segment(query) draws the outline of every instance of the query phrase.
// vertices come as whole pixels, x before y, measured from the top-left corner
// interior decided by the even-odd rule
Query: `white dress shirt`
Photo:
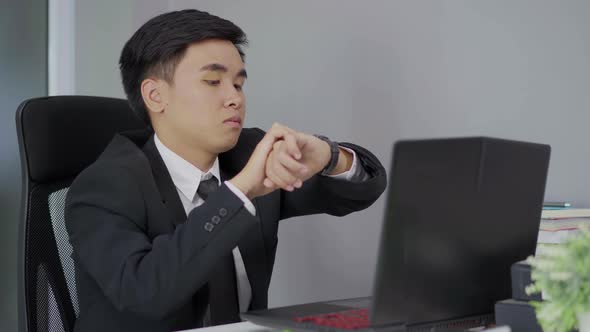
[[[178,193],[187,216],[192,209],[199,206],[204,203],[203,199],[197,195],[197,190],[201,180],[205,180],[215,176],[221,185],[221,179],[219,167],[219,160],[216,158],[212,167],[205,173],[184,159],[164,145],[159,139],[157,135],[153,135],[156,147],[162,158],[166,166]],[[240,312],[246,312],[250,304],[252,296],[250,284],[239,248],[235,247],[232,251],[236,273],[237,287]],[[244,202],[244,206],[252,215],[256,215],[256,211],[254,205],[242,192],[229,182],[224,181],[228,188]],[[348,171],[331,177],[339,179],[349,180],[356,174],[358,165],[356,154],[352,149],[344,148],[353,154],[353,161],[351,169]]]

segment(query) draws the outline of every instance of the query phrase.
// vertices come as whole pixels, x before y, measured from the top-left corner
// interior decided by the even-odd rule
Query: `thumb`
[[[277,140],[282,139],[287,135],[293,133],[294,131],[288,128],[278,124],[274,124],[258,144],[255,149],[251,158],[252,161],[258,164],[262,163],[266,163],[266,160],[271,151],[272,151],[273,145]]]
[[[268,156],[272,150],[273,145],[278,138],[272,133],[268,132],[257,145],[251,157],[252,160],[257,163],[265,163]]]
[[[309,142],[310,138],[314,137],[306,133],[298,132],[294,134],[296,135],[295,136],[297,144],[300,150],[304,148]]]

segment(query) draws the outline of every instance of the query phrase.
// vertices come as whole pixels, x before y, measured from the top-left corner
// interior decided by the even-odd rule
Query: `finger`
[[[298,150],[300,153],[297,138],[300,133],[292,129],[277,123],[276,123],[269,129],[269,133],[277,139],[275,140],[287,140],[291,142],[290,144],[292,151],[289,151],[295,155]],[[292,135],[294,139],[286,137]]]
[[[287,188],[288,184],[284,181],[281,178],[274,170],[276,162],[277,162],[275,157],[276,153],[275,152],[271,152],[266,162],[265,171],[265,176],[276,185],[281,188]]]
[[[263,185],[268,188],[273,190],[279,188],[277,185],[268,178],[265,178],[263,182]]]
[[[295,135],[293,134],[289,134],[284,137],[285,147],[288,153],[292,156],[297,160],[301,158],[301,152],[298,145],[297,146],[297,141]]]
[[[272,127],[265,135],[262,139],[257,145],[255,149],[251,158],[255,159],[258,163],[265,162],[269,154],[273,148],[275,142],[283,137],[288,134],[288,131],[281,127]]]
[[[267,132],[267,133],[257,145],[253,153],[253,154],[257,156],[257,158],[264,158],[263,162],[267,157],[273,148],[276,138],[271,132]]]
[[[273,143],[278,140],[283,138],[287,135],[292,134],[290,135],[295,135],[298,133],[293,130],[285,126],[275,123],[266,133],[263,139],[272,140]]]
[[[284,143],[284,140],[277,140],[273,145],[273,151],[280,151],[280,150]]]
[[[275,122],[271,127],[269,130],[275,130],[284,131],[295,135],[296,131],[288,127],[277,122]]]
[[[275,140],[278,139],[283,138],[285,135],[290,134],[295,134],[292,130],[286,127],[279,124],[275,123],[267,132],[266,134],[271,136],[275,138]]]
[[[308,171],[304,164],[301,163],[294,159],[294,156],[287,151],[288,147],[287,146],[287,142],[282,140],[278,140],[280,141],[275,142],[273,146],[273,151],[279,160],[289,171],[303,175]],[[288,135],[284,137],[289,137],[294,138],[294,135]],[[296,145],[295,141],[292,140],[291,143]]]
[[[290,128],[285,126],[275,122],[267,132],[266,135],[270,136],[269,139],[272,138],[276,141],[283,139],[284,140],[285,139],[287,135],[291,135],[295,136],[294,142],[297,143],[297,138],[298,132]],[[299,150],[299,148],[295,146],[298,144],[294,144],[295,150]],[[293,138],[288,140],[293,141]]]
[[[270,167],[270,168],[266,173],[266,177],[274,183],[280,188],[287,190],[289,189],[290,184],[283,180],[277,173],[274,169],[274,167]]]
[[[271,170],[269,176],[272,181],[283,188],[293,187],[293,185],[299,178],[296,176],[297,172],[292,172],[286,168],[279,162],[278,158],[275,158],[273,162],[270,166]]]
[[[274,142],[272,152],[274,152],[274,157],[278,159],[278,162],[282,163],[290,172],[294,173],[305,174],[307,170],[305,165],[295,160],[294,157],[287,152],[287,143],[282,140]],[[284,137],[288,137],[295,138],[291,134]],[[294,141],[291,143],[296,144]]]
[[[301,132],[297,132],[293,134],[295,136],[299,149],[303,149],[309,141],[311,138],[315,138],[314,136]]]
[[[269,179],[279,187],[289,191],[290,183],[283,179],[283,177],[277,171],[277,164],[280,164],[276,158],[277,153],[274,150],[269,156],[266,163],[265,170],[265,176]]]
[[[269,172],[271,173],[268,173],[264,183],[267,187],[272,184],[278,188],[284,189],[285,190],[292,191],[294,188],[291,186],[282,182],[273,172]]]
[[[278,186],[268,178],[265,178],[263,182],[264,186],[268,188],[274,189],[278,188]]]
[[[280,164],[285,167],[288,171],[295,175],[303,175],[307,173],[307,167],[303,164],[294,159],[291,155],[287,154],[287,153],[282,152],[278,154],[277,158]]]

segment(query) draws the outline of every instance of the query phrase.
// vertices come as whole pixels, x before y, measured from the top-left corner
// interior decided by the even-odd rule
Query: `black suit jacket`
[[[239,246],[252,289],[251,309],[267,308],[267,295],[276,252],[278,221],[289,217],[321,213],[342,216],[368,207],[381,195],[386,185],[385,171],[375,156],[359,146],[345,143],[340,144],[353,149],[370,178],[362,182],[349,182],[316,175],[305,182],[302,188],[294,192],[279,191],[254,199],[257,215],[253,217],[243,206],[243,202],[225,185],[210,195],[204,204],[194,209],[186,216],[174,184],[154,144],[153,135],[147,132],[116,135],[100,157],[76,178],[69,190],[66,202],[65,221],[73,248],[80,313],[76,323],[75,331],[169,331],[199,327],[208,301],[207,282],[214,263],[222,256],[230,254],[234,247]],[[243,168],[264,133],[261,129],[243,129],[237,144],[233,149],[218,156],[222,180],[230,179]],[[215,216],[222,220],[209,230],[203,226]]]

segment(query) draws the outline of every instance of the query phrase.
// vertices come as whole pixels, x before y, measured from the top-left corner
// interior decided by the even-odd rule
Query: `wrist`
[[[320,172],[324,171],[325,169],[329,167],[332,161],[332,155],[330,143],[326,141],[323,141],[325,148],[325,153],[322,154],[325,156],[325,157],[321,164],[322,165],[322,169]]]
[[[229,182],[244,194],[248,199],[252,200],[254,197],[253,198],[252,188],[245,183],[242,179],[239,174],[235,176],[235,177],[228,181]]]
[[[320,172],[320,175],[328,175],[332,174],[335,170],[337,166],[338,161],[340,158],[340,151],[339,147],[337,143],[332,141],[326,137],[321,135],[313,135],[325,143],[326,151],[325,153],[326,159],[325,163],[322,165],[324,166]]]
[[[340,147],[339,146],[339,150],[338,161],[334,169],[328,174],[331,175],[335,175],[343,173],[350,170],[352,166],[353,159],[353,155],[348,151]]]

